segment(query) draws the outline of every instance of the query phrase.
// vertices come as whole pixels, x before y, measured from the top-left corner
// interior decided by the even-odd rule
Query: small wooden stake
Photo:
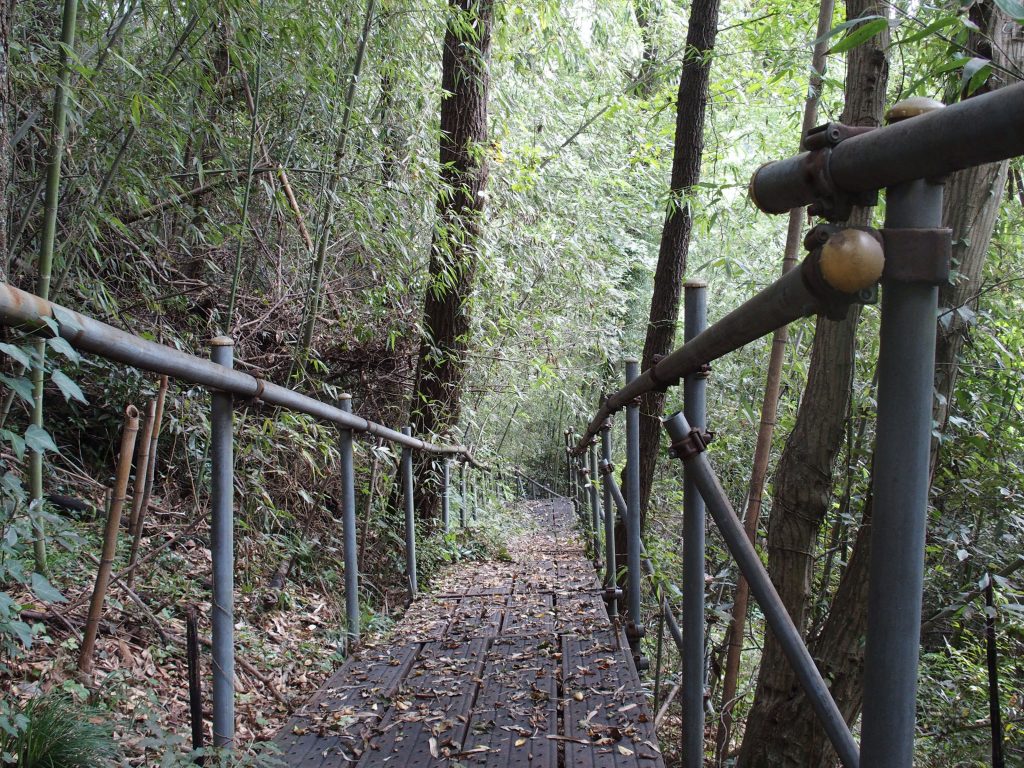
[[[135,406],[129,405],[126,409],[116,480],[104,531],[104,544],[78,662],[79,671],[87,674],[91,671],[93,663],[93,652],[116,549],[117,540],[139,425],[139,415]]]

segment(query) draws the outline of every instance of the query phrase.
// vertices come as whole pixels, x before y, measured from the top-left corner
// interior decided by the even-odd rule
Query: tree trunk
[[[657,86],[656,70],[657,64],[657,46],[654,35],[654,27],[657,20],[657,0],[634,0],[633,6],[643,46],[641,60],[633,89],[634,94],[641,98],[648,99],[653,94]]]
[[[471,321],[471,299],[478,262],[487,173],[484,149],[487,139],[488,64],[494,8],[493,0],[450,0],[449,17],[443,50],[440,157],[442,187],[437,198],[437,220],[431,250],[422,332],[410,417],[414,432],[428,438],[435,435],[447,436],[459,422]],[[429,482],[431,461],[417,461],[417,508],[421,517],[431,521],[439,515],[439,505],[434,482]]]
[[[684,61],[678,90],[675,141],[670,186],[670,202],[663,225],[642,362],[644,371],[653,364],[656,356],[669,354],[674,344],[692,225],[692,215],[687,197],[699,179],[704,141],[704,128],[710,75],[711,57],[717,34],[719,0],[694,0],[690,16]],[[660,419],[665,399],[664,393],[654,392],[644,396],[641,403],[640,426],[641,527],[643,527],[659,450],[662,429]]]
[[[855,341],[860,312],[860,305],[853,305],[844,321],[817,318],[809,375],[795,425],[783,451],[776,474],[768,536],[769,573],[798,630],[806,631],[811,591],[814,547],[831,500],[835,459],[843,441],[853,375]],[[749,715],[740,754],[739,766],[807,766],[805,744],[794,738],[791,709],[800,689],[773,633],[767,630],[754,703]],[[849,53],[847,75],[847,99],[841,122],[852,125],[880,125],[884,105],[888,68],[885,50],[889,41],[887,30]],[[851,0],[847,5],[847,18],[854,19],[866,13],[885,13],[878,0]],[[870,209],[859,209],[851,215],[851,224],[866,224],[870,219]]]
[[[867,620],[868,566],[870,559],[870,524],[873,500],[869,495],[854,548],[821,631],[811,644],[811,650],[846,721],[852,723],[860,713],[863,690],[863,657]],[[943,221],[954,230],[954,258],[958,260],[961,283],[943,288],[941,304],[945,307],[959,306],[976,293],[1005,178],[1005,167],[1000,171],[997,165],[968,170],[955,175],[947,185]],[[788,749],[785,761],[740,763],[744,765],[835,766],[837,758],[804,695],[796,694],[776,705],[773,729],[765,733],[765,752]],[[963,339],[963,330],[950,339],[941,326],[937,341],[936,390],[941,395],[936,406],[936,418],[946,419],[955,381],[956,364]],[[1024,52],[1021,30],[988,5],[971,9],[972,19],[984,29],[988,27],[997,43],[993,48],[999,64],[1002,50],[1022,61]],[[787,664],[782,675],[775,676],[777,690],[797,691],[797,682]],[[978,55],[988,55],[979,44]],[[767,655],[762,662],[762,672],[768,660]]]

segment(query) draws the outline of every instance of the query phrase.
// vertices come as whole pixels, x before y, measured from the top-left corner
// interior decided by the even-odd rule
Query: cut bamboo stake
[[[135,465],[135,476],[132,499],[132,506],[128,526],[129,535],[133,537],[137,524],[143,498],[148,467],[152,431],[154,427],[156,405],[155,400],[151,400],[148,404],[142,427],[141,439],[139,440]]]
[[[366,505],[363,522],[359,553],[357,562],[363,562],[365,555],[365,550],[368,537],[367,535],[370,521],[372,514],[380,461],[380,450],[383,446],[383,439],[378,439],[372,453],[373,457]]]
[[[148,460],[144,475],[145,482],[137,516],[132,529],[132,543],[129,562],[129,568],[136,563],[146,517],[150,503],[155,476],[155,469],[157,457],[157,451],[168,386],[168,377],[162,375],[155,403],[155,408],[149,441]],[[128,586],[133,586],[136,570],[131,570],[127,582]]]
[[[135,406],[129,405],[126,409],[115,486],[105,527],[103,548],[78,662],[79,670],[87,674],[91,671],[93,662],[93,652],[113,563],[122,512],[125,500],[139,424],[139,415]]]

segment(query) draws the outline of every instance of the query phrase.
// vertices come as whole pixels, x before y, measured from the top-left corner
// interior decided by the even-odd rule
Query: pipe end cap
[[[918,96],[909,98],[896,103],[885,114],[886,123],[890,124],[931,112],[936,111],[945,107],[944,103],[931,98]]]
[[[819,264],[822,276],[829,285],[836,290],[849,294],[856,293],[875,284],[881,277],[885,261],[883,248],[877,239],[867,232],[859,229],[842,229],[832,235],[823,247]]]
[[[212,347],[232,347],[236,344],[232,337],[223,335],[212,338],[208,343]]]

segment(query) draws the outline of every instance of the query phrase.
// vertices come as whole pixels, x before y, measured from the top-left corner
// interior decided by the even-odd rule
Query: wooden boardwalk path
[[[387,646],[365,647],[351,659],[294,715],[276,739],[287,766],[497,766],[571,768],[663,767],[652,717],[621,631],[609,621],[596,575],[573,531],[569,502],[533,502],[538,531],[515,542],[512,562],[470,563],[449,575],[434,595],[420,597],[410,608]]]

